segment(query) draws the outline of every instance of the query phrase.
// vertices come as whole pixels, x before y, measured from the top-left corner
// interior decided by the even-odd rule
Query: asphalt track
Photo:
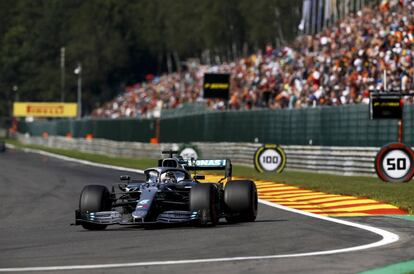
[[[234,225],[228,225],[224,222],[214,228],[201,228],[183,227],[156,229],[148,229],[113,226],[104,231],[93,232],[84,230],[79,226],[70,226],[74,218],[74,211],[77,206],[79,194],[85,184],[101,184],[109,186],[117,182],[120,174],[129,174],[135,178],[141,175],[65,161],[42,155],[11,149],[0,155],[0,269],[11,268],[136,263],[143,262],[257,256],[306,253],[342,249],[381,241],[381,236],[361,229],[314,218],[260,204],[257,222]],[[187,264],[152,265],[100,269],[73,270],[69,272],[86,273],[223,273],[353,273],[397,262],[414,258],[414,222],[385,217],[346,218],[346,219],[381,228],[399,235],[400,241],[386,246],[353,252],[327,255],[217,262],[198,262]],[[60,271],[56,270],[47,273]]]

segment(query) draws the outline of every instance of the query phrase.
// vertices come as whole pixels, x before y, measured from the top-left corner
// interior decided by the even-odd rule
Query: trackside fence
[[[291,145],[362,147],[380,147],[388,143],[397,141],[398,129],[397,120],[369,120],[369,105],[348,105],[339,107],[322,107],[299,109],[288,109],[241,111],[192,112],[187,113],[185,109],[168,112],[168,115],[162,115],[160,119],[97,119],[69,120],[38,120],[31,123],[19,121],[19,132],[28,134],[32,136],[42,136],[45,132],[50,136],[65,136],[69,135],[75,138],[85,138],[87,134],[95,138],[118,141],[139,142],[148,142],[156,136],[160,143],[212,142],[269,143]],[[404,143],[414,147],[414,105],[406,105],[404,109]]]

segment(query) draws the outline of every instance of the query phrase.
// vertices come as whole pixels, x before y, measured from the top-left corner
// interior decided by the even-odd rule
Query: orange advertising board
[[[13,115],[16,117],[72,117],[76,117],[77,113],[77,103],[63,103],[41,102],[43,103],[35,102],[15,102],[13,106]]]

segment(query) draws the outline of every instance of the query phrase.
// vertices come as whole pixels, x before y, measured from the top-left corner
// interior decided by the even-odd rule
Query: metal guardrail
[[[290,170],[309,171],[321,173],[330,173],[342,175],[364,175],[375,176],[374,160],[379,148],[359,147],[335,147],[313,146],[283,146],[287,156],[287,163],[286,168]],[[174,143],[153,144],[134,142],[119,142],[102,139],[95,139],[91,140],[81,139],[70,139],[63,137],[51,136],[46,139],[39,137],[30,137],[23,135],[18,135],[18,140],[26,144],[34,144],[57,148],[107,155],[135,158],[152,158],[156,159],[161,157],[161,151],[168,149],[178,149],[180,144]],[[194,143],[204,158],[229,158],[235,163],[249,166],[253,166],[253,157],[254,153],[261,144],[255,143],[238,143],[223,142],[219,143]]]

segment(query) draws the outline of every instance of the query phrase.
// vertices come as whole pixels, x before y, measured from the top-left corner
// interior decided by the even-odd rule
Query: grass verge
[[[142,169],[157,165],[157,160],[153,159],[138,159],[122,157],[117,157],[95,154],[77,151],[71,150],[51,148],[49,147],[37,145],[26,145],[14,140],[6,140],[6,143],[11,144],[19,148],[29,148],[42,150],[48,152],[57,154],[73,158],[80,159],[103,164],[107,164],[131,168]]]
[[[352,176],[343,176],[305,172],[285,171],[281,174],[265,173],[259,173],[252,168],[235,165],[233,169],[233,175],[258,180],[267,180],[299,187],[312,190],[335,194],[350,195],[359,197],[368,198],[395,205],[399,207],[408,210],[412,215],[414,212],[414,186],[410,183],[386,183],[374,177]],[[132,168],[144,169],[156,165],[157,159],[138,159],[118,157],[106,156],[69,150],[51,148],[43,146],[33,145],[25,145],[14,140],[7,140],[6,142],[20,148],[24,147],[38,149],[74,158],[86,160],[104,164],[108,164]]]

